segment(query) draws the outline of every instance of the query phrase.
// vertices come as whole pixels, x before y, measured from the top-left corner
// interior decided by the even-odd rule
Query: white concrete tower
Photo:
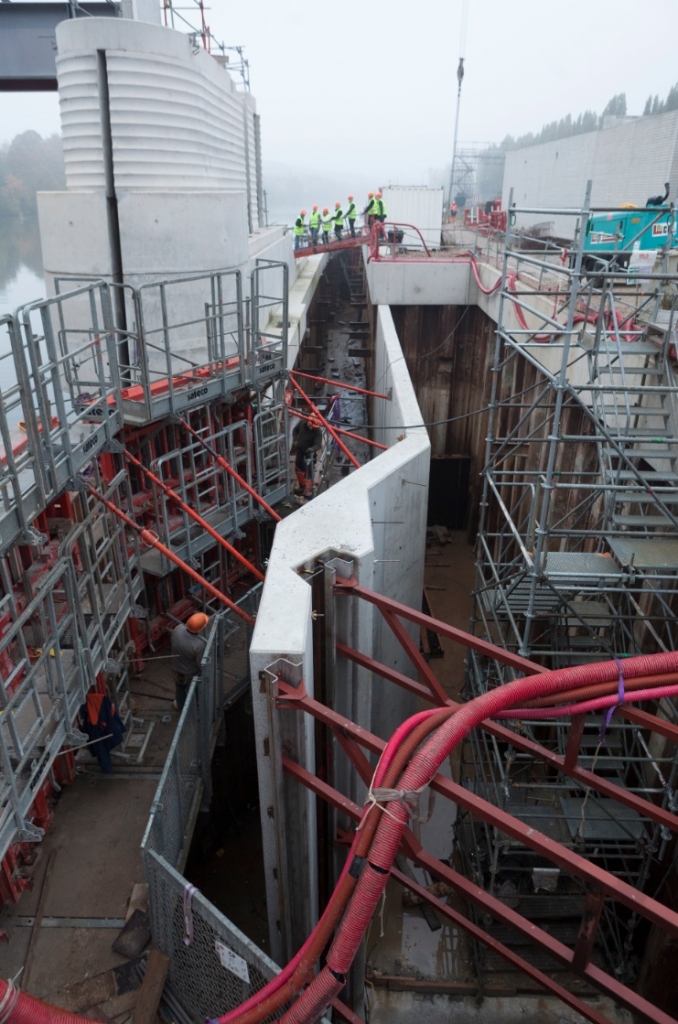
[[[253,253],[288,260],[289,241],[280,229],[263,230],[259,199],[262,194],[259,121],[253,96],[238,90],[226,69],[186,35],[160,25],[129,18],[82,18],[63,22],[57,29],[57,67],[67,186],[67,191],[39,195],[40,224],[48,288],[53,291],[55,275],[86,275],[138,286],[151,279],[236,267],[244,268]],[[158,9],[152,0],[129,0],[129,13],[149,20]]]

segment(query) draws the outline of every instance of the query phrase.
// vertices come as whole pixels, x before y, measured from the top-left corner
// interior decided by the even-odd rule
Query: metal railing
[[[208,806],[211,793],[210,758],[225,706],[240,697],[250,682],[248,654],[252,628],[230,611],[217,614],[210,631],[199,675],[192,680],[154,800],[142,845],[154,945],[170,957],[168,983],[171,998],[179,1003],[187,1019],[200,1024],[233,1008],[260,990],[280,969],[226,917],[187,882],[182,873],[189,851],[193,827],[200,807]],[[238,603],[252,614],[257,610],[261,588],[259,584]]]

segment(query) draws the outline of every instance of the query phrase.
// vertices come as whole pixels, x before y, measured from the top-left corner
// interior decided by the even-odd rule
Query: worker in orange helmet
[[[334,225],[334,229],[337,240],[341,240],[344,226],[344,215],[339,201],[335,202]]]
[[[172,633],[171,640],[171,648],[175,681],[175,698],[172,704],[173,708],[179,711],[183,708],[192,678],[201,673],[201,665],[206,643],[205,629],[209,621],[208,616],[202,612],[196,612],[189,617],[187,621],[176,626]]]
[[[294,247],[295,251],[301,248],[306,226],[305,221],[306,211],[302,209],[299,216],[296,218],[294,226]]]
[[[312,497],[313,474],[313,456],[320,448],[322,441],[321,423],[317,415],[313,411],[308,419],[302,419],[295,427],[293,433],[293,444],[296,448],[295,463],[295,471],[297,479],[297,485],[296,490],[306,498]]]
[[[383,195],[381,191],[376,192],[373,211],[375,220],[382,223],[386,220],[386,207],[383,199]]]
[[[368,202],[363,212],[364,219],[370,229],[374,221],[374,207],[375,201],[373,192],[368,192]]]
[[[351,237],[355,238],[355,221],[357,217],[357,210],[353,195],[349,194],[348,197],[349,205],[346,212],[346,217],[348,221]]]
[[[323,242],[325,245],[329,244],[330,238],[330,233],[334,220],[334,216],[330,215],[328,207],[324,207],[323,210],[322,226],[323,234]]]
[[[318,211],[318,205],[314,204],[312,209],[312,213],[309,217],[309,227],[313,246],[317,245],[320,226],[321,215]]]

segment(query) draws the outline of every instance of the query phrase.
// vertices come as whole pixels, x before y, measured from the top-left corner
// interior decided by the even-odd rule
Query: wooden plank
[[[53,871],[57,851],[53,849],[49,854],[41,888],[34,924],[21,978],[21,986],[23,990],[27,991],[37,943],[41,927],[50,882]]]
[[[132,1024],[154,1024],[159,1005],[169,968],[170,958],[158,950],[151,949],[146,971],[133,1013]]]
[[[109,1016],[114,1016],[132,1006],[128,997],[138,991],[141,983],[138,972],[138,966],[148,958],[144,953],[141,957],[74,984],[65,989],[58,1001],[61,1008],[76,1015],[100,1005]],[[121,998],[124,1009],[110,1013],[107,1008],[109,1004],[115,1007]]]
[[[141,988],[140,988],[116,995],[95,1008],[110,1018],[114,1018],[124,1013],[128,1013],[134,1010],[141,993]]]

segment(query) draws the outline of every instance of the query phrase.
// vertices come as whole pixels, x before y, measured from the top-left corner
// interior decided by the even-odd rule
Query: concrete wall
[[[587,180],[593,180],[592,206],[615,206],[629,201],[644,207],[647,197],[663,192],[663,183],[670,180],[674,199],[678,185],[678,110],[666,114],[615,121],[598,131],[514,151],[507,153],[504,175],[503,202],[507,206],[511,187],[518,206],[553,208],[581,208]],[[572,218],[562,218],[549,214],[519,215],[518,227],[546,220],[553,220],[555,235],[571,238],[575,223]]]
[[[59,92],[67,183],[67,192],[40,194],[39,209],[43,254],[49,290],[55,275],[65,274],[113,278],[118,244],[110,207],[113,203],[118,224],[122,280],[135,286],[164,277],[238,267],[246,276],[255,253],[260,257],[283,259],[289,265],[292,281],[296,275],[290,242],[279,229],[259,229],[255,103],[251,95],[238,92],[227,71],[202,49],[195,53],[186,35],[164,27],[123,19],[91,19],[65,21],[57,28]],[[110,117],[110,160],[107,154],[106,112]]]
[[[304,735],[282,735],[294,713],[275,711],[271,666],[281,666],[284,674],[303,678],[307,691],[314,692],[310,588],[302,569],[340,557],[361,584],[418,608],[422,592],[430,447],[389,310],[378,309],[374,379],[381,388],[393,388],[393,398],[377,407],[375,438],[393,446],[280,523],[277,527],[250,652],[259,770],[262,827],[272,956],[281,963],[314,922],[317,912],[315,829],[307,827],[313,816],[314,802],[294,783],[287,786],[280,777],[281,744],[292,743],[312,771],[311,742],[313,723],[303,722]],[[335,690],[338,710],[386,738],[411,710],[412,699],[340,658],[336,668]],[[337,636],[357,649],[409,674],[413,668],[372,606],[341,597],[337,611]],[[295,882],[289,851],[300,857],[303,844],[306,883],[301,892]],[[277,925],[287,915],[288,930]]]
[[[366,262],[366,276],[372,305],[464,305],[472,301],[474,286],[469,263],[438,262],[422,257],[419,262],[403,259],[392,262],[388,260]]]

